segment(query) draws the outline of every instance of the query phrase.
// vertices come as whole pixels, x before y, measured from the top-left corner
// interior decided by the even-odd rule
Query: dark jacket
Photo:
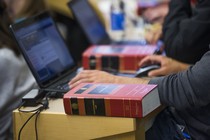
[[[210,140],[210,51],[208,51],[202,58],[201,60],[187,70],[176,74],[154,79],[150,81],[150,84],[158,84],[158,89],[162,105],[171,106],[175,108],[178,113],[173,116],[179,115],[180,119],[184,120],[186,124],[192,138],[198,140]]]
[[[210,43],[210,0],[198,0],[198,1],[193,11],[193,13],[191,7],[190,0],[171,0],[171,1],[169,5],[169,12],[165,19],[165,21],[163,27],[163,41],[164,39],[166,55],[180,61],[187,63],[193,64],[198,61],[202,57],[204,53],[208,51],[208,47]]]

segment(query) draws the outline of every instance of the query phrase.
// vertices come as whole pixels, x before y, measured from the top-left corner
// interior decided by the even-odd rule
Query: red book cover
[[[82,83],[65,94],[63,98],[64,108],[66,114],[73,115],[87,115],[104,116],[121,117],[125,117],[140,118],[145,116],[151,112],[155,109],[160,106],[159,95],[157,89],[157,85],[137,84],[119,84],[97,83]]]
[[[113,70],[121,72],[126,71],[136,71],[138,68],[138,62],[143,58],[148,55],[152,55],[154,52],[156,48],[156,47],[151,45],[145,46],[128,46],[122,45],[118,46],[104,45],[101,45],[97,46],[92,46],[87,49],[83,54],[83,68],[86,69],[93,69],[104,70],[108,70],[112,71]]]

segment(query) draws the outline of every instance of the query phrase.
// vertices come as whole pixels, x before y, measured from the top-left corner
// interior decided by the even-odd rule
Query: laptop
[[[10,25],[10,29],[17,42],[17,43],[22,54],[38,84],[39,88],[42,90],[61,93],[61,98],[64,92],[65,93],[70,90],[68,84],[69,80],[75,76],[77,68],[76,63],[73,57],[64,41],[55,24],[49,13],[45,12],[30,18],[28,18],[20,22]]]
[[[112,40],[108,33],[107,33],[106,29],[104,25],[101,21],[99,17],[95,11],[91,6],[88,1],[89,0],[72,0],[67,3],[67,4],[71,11],[74,17],[78,23],[91,44],[98,45],[110,44],[117,45],[144,45],[146,44],[145,40],[133,41],[116,41]]]

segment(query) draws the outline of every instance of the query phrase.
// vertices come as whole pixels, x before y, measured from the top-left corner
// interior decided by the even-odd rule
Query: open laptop
[[[23,55],[26,61],[38,84],[39,88],[43,90],[50,91],[58,92],[62,94],[67,92],[69,89],[68,83],[70,79],[76,75],[76,64],[71,54],[68,49],[68,48],[60,34],[54,22],[49,13],[45,12],[36,16],[29,18],[17,23],[10,25],[10,29],[16,40],[18,44],[19,48]]]
[[[67,3],[68,6],[71,10],[74,17],[82,29],[89,40],[90,43],[93,44],[98,45],[103,44],[126,45],[144,45],[146,44],[145,40],[131,41],[123,41],[123,40],[118,42],[112,40],[107,32],[105,27],[101,21],[95,10],[92,8],[88,1],[89,0],[71,0],[71,1]]]

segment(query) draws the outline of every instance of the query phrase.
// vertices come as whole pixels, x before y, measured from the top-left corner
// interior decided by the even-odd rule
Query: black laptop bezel
[[[46,11],[39,14],[25,19],[21,21],[10,25],[9,28],[17,44],[19,49],[30,69],[39,87],[42,89],[46,88],[52,85],[58,81],[62,79],[68,75],[76,71],[77,67],[76,63],[74,58],[70,52],[70,50],[69,52],[72,57],[74,64],[71,66],[67,68],[63,71],[56,75],[51,79],[44,82],[39,81],[38,75],[37,74],[30,61],[28,57],[22,49],[21,45],[19,44],[18,40],[15,35],[15,31],[16,31],[27,26],[28,25],[32,24],[42,19],[47,18],[52,18],[53,24],[61,37],[64,43],[68,50],[69,50],[67,46],[67,45],[64,40],[55,23],[52,17],[48,11]]]
[[[106,29],[104,25],[95,11],[88,1],[89,0],[72,0],[68,2],[67,5],[71,11],[71,12],[73,16],[73,17],[79,25],[80,26],[84,33],[87,37],[90,43],[94,45],[98,45],[111,44],[112,42],[112,41],[107,32],[106,33]],[[75,14],[76,10],[75,12],[72,7],[79,2],[81,2],[81,1],[86,3],[93,12],[94,15],[96,19],[102,26],[105,32],[105,35],[103,39],[102,37],[100,41],[99,39],[99,41],[94,43],[92,42],[90,37],[82,25],[82,24],[79,19]],[[81,10],[83,9],[78,9]]]

